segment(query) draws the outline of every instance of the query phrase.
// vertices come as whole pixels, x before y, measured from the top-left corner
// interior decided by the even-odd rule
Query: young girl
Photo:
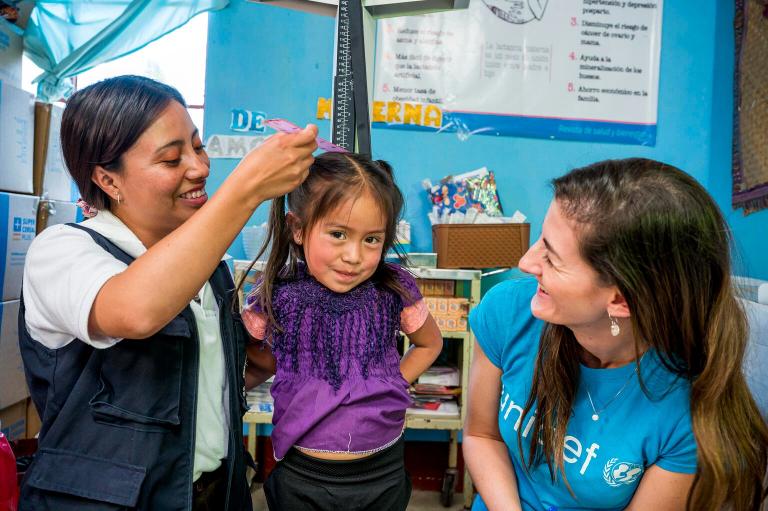
[[[403,199],[387,163],[355,154],[326,153],[317,157],[305,182],[287,196],[287,214],[284,197],[273,200],[270,231],[272,250],[259,285],[247,299],[243,318],[251,336],[270,345],[275,360],[273,453],[279,462],[263,486],[270,510],[335,509],[405,510],[412,490],[403,462],[403,433],[406,409],[410,404],[408,385],[432,364],[442,348],[442,337],[421,296],[413,277],[401,268],[384,262],[382,256],[392,247]],[[400,361],[396,343],[398,329],[407,334],[413,346]],[[251,361],[264,357],[252,349]]]

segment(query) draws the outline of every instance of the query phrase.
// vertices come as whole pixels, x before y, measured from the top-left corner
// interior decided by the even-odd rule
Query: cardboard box
[[[4,193],[0,192],[0,287],[2,287],[2,301],[14,300],[20,298],[23,272],[27,251],[36,233],[36,220],[39,197]]]
[[[26,437],[26,416],[27,400],[25,399],[7,407],[0,409],[0,430],[10,441],[21,439]]]
[[[41,199],[38,207],[36,231],[38,234],[48,227],[57,224],[72,223],[76,223],[84,220],[81,209],[75,203]]]
[[[428,309],[434,318],[441,331],[448,332],[452,332],[467,331],[467,318],[469,307],[469,301],[465,298],[453,298],[428,296],[423,298]]]
[[[448,316],[456,318],[461,317],[466,317],[469,306],[469,301],[465,298],[454,298],[442,297],[428,296],[423,298],[429,311],[434,315]]]
[[[57,201],[75,202],[79,196],[79,192],[67,169],[62,152],[60,134],[63,107],[53,104],[37,102],[34,108],[34,155],[33,160],[34,194]]]
[[[0,408],[4,408],[28,397],[29,394],[24,374],[23,366],[19,349],[18,330],[19,300],[0,302]]]
[[[436,315],[434,318],[439,329],[444,332],[462,332],[467,331],[467,319],[462,317],[456,317],[441,315]]]
[[[26,438],[35,438],[38,434],[41,428],[41,420],[34,404],[31,398],[27,398],[26,415]]]
[[[34,189],[33,184],[34,103],[33,95],[6,82],[1,82],[0,87],[0,190],[14,192],[32,194]]]
[[[418,286],[423,296],[441,296],[452,297],[455,293],[455,280],[417,279]]]
[[[41,422],[32,400],[27,398],[0,410],[0,430],[12,441],[17,441],[21,439],[31,439],[37,436],[41,427]],[[15,445],[14,449],[18,448],[22,451],[22,455],[32,453],[26,452],[19,445]],[[17,457],[19,456],[19,451],[16,451]]]
[[[22,29],[0,18],[0,80],[7,82],[18,88],[21,88],[22,72],[22,62],[23,48]]]

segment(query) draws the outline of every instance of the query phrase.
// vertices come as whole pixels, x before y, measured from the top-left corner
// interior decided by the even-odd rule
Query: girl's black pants
[[[404,466],[404,441],[402,436],[395,444],[368,457],[347,461],[323,460],[311,457],[295,449],[291,449],[272,471],[263,485],[269,511],[405,511],[411,494],[411,482]]]

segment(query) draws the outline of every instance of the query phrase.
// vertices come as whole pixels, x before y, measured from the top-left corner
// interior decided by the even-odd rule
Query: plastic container
[[[530,224],[526,223],[508,224],[438,224],[432,226],[433,249],[437,254],[437,268],[462,268],[481,269],[488,268],[515,267],[529,247],[530,229]]]
[[[410,223],[405,220],[400,220],[397,225],[396,236],[396,243],[400,246],[401,250],[405,252],[409,252],[411,247],[411,228]]]
[[[254,260],[267,236],[268,232],[268,227],[266,223],[255,226],[247,226],[242,229],[243,243],[243,248],[247,259]],[[266,261],[269,256],[269,247],[259,259],[261,261]]]

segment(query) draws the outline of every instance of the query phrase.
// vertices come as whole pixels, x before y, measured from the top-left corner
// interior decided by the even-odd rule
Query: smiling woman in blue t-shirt
[[[519,263],[520,269],[534,277],[505,282],[491,289],[469,319],[477,340],[470,379],[469,410],[464,431],[464,456],[480,495],[472,509],[517,510],[633,509],[642,510],[721,509],[725,504],[736,510],[756,510],[765,498],[765,471],[768,460],[768,429],[750,395],[740,369],[747,336],[745,317],[731,291],[729,237],[723,217],[705,190],[693,178],[673,167],[643,158],[600,162],[554,180],[554,198],[542,226],[542,234]]]

